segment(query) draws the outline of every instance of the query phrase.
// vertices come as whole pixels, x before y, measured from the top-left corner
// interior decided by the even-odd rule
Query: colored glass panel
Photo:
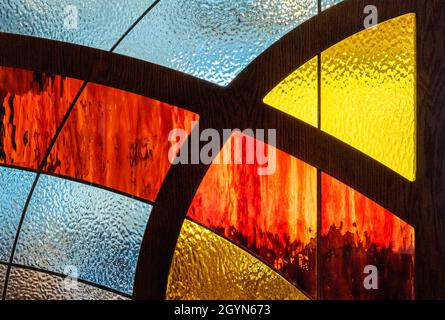
[[[296,288],[262,262],[230,242],[191,221],[185,220],[179,237],[170,272],[167,293],[167,299],[174,300],[251,300],[258,299],[262,300],[283,299],[307,300],[308,298]]]
[[[188,212],[188,217],[241,245],[257,255],[308,293],[314,296],[316,288],[316,219],[317,215],[316,194],[316,169],[309,165],[283,152],[250,137],[240,133],[233,135],[224,146],[221,153],[210,167],[199,187]],[[265,160],[258,157],[248,165],[248,156],[253,154],[255,149],[263,149],[269,156],[269,165],[274,162],[275,171],[268,175],[258,175],[258,169]],[[215,162],[229,155],[234,159],[236,154],[244,155],[243,164],[219,164]],[[274,152],[277,157],[270,157]]]
[[[322,130],[347,143],[380,162],[409,180],[414,182],[416,175],[416,75],[415,14],[407,14],[379,24],[376,28],[367,29],[335,45],[322,53],[322,77],[321,126]]]
[[[322,10],[325,10],[345,0],[321,0],[321,6]]]
[[[81,86],[83,81],[15,68],[0,67],[0,163],[3,163],[37,169],[64,115]]]
[[[0,264],[0,292],[2,295],[4,288],[5,278],[7,270],[7,266],[2,264]]]
[[[155,0],[134,1],[130,0],[109,0],[105,1],[87,0],[8,0],[0,3],[0,32],[5,32],[46,38],[109,50],[127,30]]]
[[[169,132],[173,129],[184,129],[187,134],[191,132],[192,121],[198,120],[198,116],[191,112],[154,100],[124,91],[95,84],[88,84],[82,93],[52,150],[48,159],[45,171],[75,178],[102,185],[142,198],[154,201],[165,177],[170,167],[168,152],[174,143],[168,140]]]
[[[53,275],[37,271],[13,267],[10,274],[6,299],[9,300],[123,300],[127,298],[116,294],[78,281],[74,282],[68,278]]]
[[[286,78],[267,95],[264,99],[264,103],[269,105],[294,117],[312,125],[313,126],[318,127],[318,57],[315,57],[303,65]]]
[[[142,239],[152,207],[148,204],[108,191],[68,180],[42,175],[39,180],[29,205],[26,217],[23,224],[13,262],[23,265],[38,267],[43,269],[60,273],[65,273],[69,270],[76,270],[80,278],[92,282],[129,294],[132,293],[135,269]]]
[[[289,1],[273,0],[223,0],[219,1],[209,0],[179,1],[161,1],[135,28],[123,41],[117,48],[116,52],[169,67],[220,85],[227,85],[254,59],[285,34],[313,16],[317,15],[317,0],[293,0]]]
[[[321,253],[321,278],[322,298],[327,299],[414,299],[414,228],[377,204],[351,188],[326,174],[322,174],[322,228]],[[376,266],[378,271],[378,290],[368,290],[364,288],[364,268],[368,265]]]
[[[18,226],[26,200],[31,189],[35,177],[35,173],[3,167],[0,167],[0,251],[0,261],[9,262],[10,257],[13,244],[16,234]]]

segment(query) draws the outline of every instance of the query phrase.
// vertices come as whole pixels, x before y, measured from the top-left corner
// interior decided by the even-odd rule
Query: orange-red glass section
[[[0,163],[35,169],[39,167],[54,135],[66,112],[82,84],[80,80],[9,67],[0,67]]]
[[[142,198],[154,201],[165,177],[170,167],[168,156],[169,149],[172,145],[168,138],[169,132],[173,129],[184,129],[188,135],[191,131],[192,121],[198,121],[198,115],[180,108],[132,93],[96,84],[88,84],[79,99],[69,119],[63,129],[50,155],[45,170],[50,172],[83,180],[98,184]]]
[[[327,299],[414,299],[414,228],[387,210],[341,182],[326,174],[322,174],[322,226],[321,255],[321,278],[322,298]],[[364,272],[367,265],[375,266],[377,273],[377,289],[370,289],[370,271]]]
[[[222,164],[212,163],[201,184],[188,211],[188,217],[204,225],[252,252],[312,296],[316,293],[316,179],[316,169],[300,160],[257,140],[251,143],[254,138],[239,134],[233,134],[222,150],[223,155],[230,154],[233,160],[237,152],[243,155],[243,164]],[[264,154],[269,154],[272,150],[276,152],[275,171],[269,175],[258,175],[258,169],[264,166],[262,157],[255,157],[254,163],[248,164],[249,155],[258,147],[264,148]],[[242,143],[237,143],[235,139],[241,139]],[[225,158],[220,153],[219,159]]]

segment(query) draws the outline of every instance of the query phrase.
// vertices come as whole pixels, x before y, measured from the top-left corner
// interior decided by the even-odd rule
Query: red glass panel
[[[170,166],[168,151],[172,144],[168,139],[169,132],[173,129],[184,129],[189,135],[193,121],[198,120],[198,115],[188,111],[151,99],[120,90],[95,84],[88,84],[79,99],[69,119],[63,129],[49,157],[46,171],[71,177],[95,183],[146,199],[154,201]]]
[[[0,113],[0,163],[30,168],[37,169],[63,117],[82,84],[80,80],[51,75],[20,69],[4,67],[0,67],[0,100],[1,104]]]
[[[195,196],[187,216],[251,251],[311,295],[315,297],[316,287],[316,175],[315,168],[285,153],[266,145],[265,152],[276,151],[276,171],[270,175],[258,175],[258,168],[262,167],[262,160],[249,164],[220,164],[212,163]],[[233,160],[236,151],[245,156],[254,152],[251,148],[253,138],[236,134],[230,138],[230,144],[226,143],[222,150],[222,154],[231,154]],[[255,140],[256,148],[265,144]],[[236,144],[235,140],[242,137],[243,143]],[[223,158],[220,153],[219,159]]]
[[[322,229],[321,260],[322,298],[327,299],[414,299],[414,228],[377,204],[351,188],[326,174],[322,174]],[[368,265],[373,265],[377,267],[378,275],[378,289],[365,289],[364,282],[366,275],[363,268]]]

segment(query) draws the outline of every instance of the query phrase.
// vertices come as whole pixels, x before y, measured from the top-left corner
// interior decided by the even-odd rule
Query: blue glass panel
[[[35,178],[35,173],[4,167],[0,167],[0,261],[9,262],[12,247],[16,234],[18,225],[22,214],[23,208]]]
[[[16,263],[43,268],[43,269],[71,275],[99,284],[130,294],[132,290],[136,265],[141,242],[152,207],[148,204],[105,190],[76,182],[44,175],[42,175],[37,185],[25,218],[14,259]]]
[[[166,0],[160,2],[133,30],[118,47],[116,52],[172,68],[221,85],[226,85],[255,58],[282,36],[309,18],[317,14],[317,0],[193,0]]]
[[[6,32],[46,38],[68,42],[109,50],[121,36],[142,14],[154,1],[154,0],[66,0],[2,0],[0,4],[0,32]]]
[[[321,4],[322,10],[325,10],[345,0],[321,0]]]

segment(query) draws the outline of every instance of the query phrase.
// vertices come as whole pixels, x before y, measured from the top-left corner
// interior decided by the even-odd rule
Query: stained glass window
[[[0,167],[1,205],[0,261],[6,264],[1,270],[2,286],[7,282],[6,299],[119,299],[132,295],[137,260],[144,231],[157,193],[170,166],[169,153],[172,143],[167,136],[172,129],[183,129],[187,135],[198,115],[164,103],[124,91],[90,83],[84,89],[80,80],[14,68],[0,67],[0,88],[2,102],[1,163],[13,167]],[[81,282],[80,289],[68,292],[62,283],[71,267],[75,269]],[[10,262],[25,269],[12,267],[7,280],[3,271]],[[53,175],[37,175],[43,165],[43,170]],[[28,195],[32,195],[26,210],[25,205]],[[79,94],[71,112],[67,111]],[[13,252],[13,243],[17,237],[17,244]],[[68,120],[61,126],[64,116]]]
[[[209,97],[238,103],[240,117],[255,116],[244,104],[243,89],[257,90],[253,76],[249,85],[231,83],[249,64],[291,30],[299,26],[325,10],[322,21],[338,10],[328,10],[343,0],[238,0],[92,1],[10,0],[0,4],[0,33],[13,33],[6,38],[24,39],[21,35],[56,40],[116,52],[126,56],[105,53],[92,71],[99,84],[71,78],[61,62],[55,69],[62,75],[16,68],[23,65],[23,56],[2,58],[0,73],[0,289],[6,299],[132,299],[135,287],[136,269],[147,262],[137,258],[152,254],[163,240],[152,237],[153,225],[170,223],[178,229],[170,234],[159,228],[172,245],[165,251],[167,263],[160,263],[160,286],[166,299],[414,299],[415,231],[399,212],[391,212],[363,194],[360,184],[354,189],[315,166],[312,155],[317,146],[309,145],[303,159],[292,143],[306,143],[305,137],[287,137],[292,155],[246,133],[233,133],[208,168],[178,166],[171,172],[171,150],[175,143],[168,138],[172,130],[182,130],[187,137],[197,121],[216,120],[211,104],[201,117],[186,109],[188,100],[197,111],[203,90],[195,97],[194,90],[211,82]],[[401,184],[414,194],[417,170],[416,43],[416,14],[410,13],[381,23],[338,42],[322,52],[312,52],[304,57],[314,56],[277,84],[262,100],[275,118],[264,125],[280,128],[282,120],[300,120],[355,148],[357,157],[371,157],[400,175]],[[173,77],[157,88],[142,75],[139,87],[164,93],[183,85],[192,97],[185,95],[176,106],[123,90],[115,74],[109,78],[102,72],[122,63],[131,70],[137,58],[149,71],[153,63],[196,77],[190,86],[187,78]],[[196,195],[178,201],[180,212],[167,212],[165,200],[176,201],[175,197],[191,184]],[[378,290],[366,290],[366,268],[376,267]],[[244,125],[233,112],[219,109],[226,125]],[[163,181],[179,174],[187,178],[169,191]],[[99,51],[76,46],[76,52],[86,52],[82,59]],[[265,117],[259,112],[258,121],[249,122],[261,127]],[[202,172],[203,181],[194,181],[196,172]],[[53,48],[74,46],[55,42]],[[48,44],[46,39],[34,39],[33,43]],[[337,9],[353,7],[350,0]],[[156,67],[160,74],[172,71]],[[178,239],[173,257],[173,240]],[[298,47],[294,54],[304,53]]]

